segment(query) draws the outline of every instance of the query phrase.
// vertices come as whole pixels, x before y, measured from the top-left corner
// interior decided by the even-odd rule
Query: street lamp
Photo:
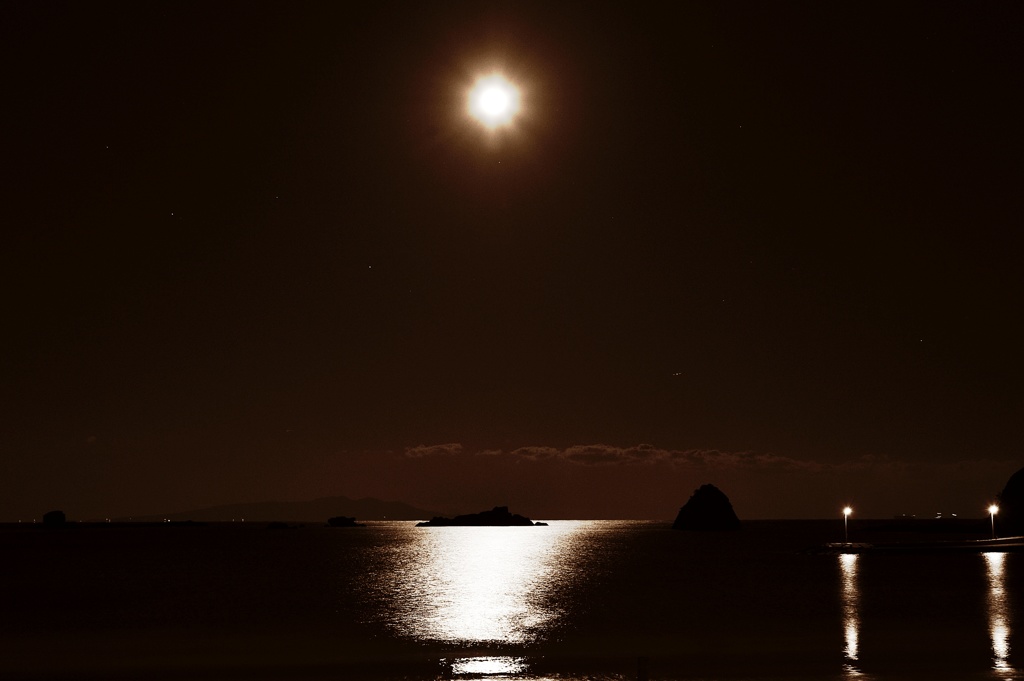
[[[998,505],[992,504],[987,508],[990,514],[992,533],[992,539],[996,539],[996,534],[994,524],[994,516],[998,513],[999,509]]]
[[[844,538],[846,543],[848,543],[848,517],[853,511],[852,507],[847,506],[843,508],[844,522]]]

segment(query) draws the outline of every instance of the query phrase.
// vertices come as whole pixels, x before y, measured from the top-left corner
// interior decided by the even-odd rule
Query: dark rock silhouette
[[[328,519],[327,524],[332,527],[362,527],[366,525],[356,522],[356,517],[340,516],[332,517]]]
[[[66,516],[64,512],[60,510],[53,510],[44,514],[42,519],[45,526],[62,526],[66,524]]]
[[[488,511],[472,514],[460,515],[453,518],[435,517],[429,521],[417,523],[417,527],[454,526],[545,526],[547,523],[535,523],[528,518],[517,514],[510,513],[507,506],[501,506]]]
[[[1024,467],[1010,477],[1002,491],[998,496],[999,511],[995,518],[996,527],[999,534],[1006,536],[1020,535],[1024,534]]]
[[[715,486],[710,484],[705,484],[695,491],[689,500],[680,510],[673,525],[673,529],[688,530],[735,530],[740,528],[740,522],[727,496]]]

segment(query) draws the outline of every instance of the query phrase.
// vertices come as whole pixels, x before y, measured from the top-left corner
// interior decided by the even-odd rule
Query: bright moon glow
[[[480,100],[480,105],[484,112],[490,115],[495,116],[502,114],[508,106],[509,102],[509,97],[506,91],[497,87],[493,86],[487,88],[481,93]]]
[[[478,80],[469,93],[469,113],[488,128],[495,128],[509,124],[518,112],[520,107],[518,89],[504,77],[497,75],[492,75]]]

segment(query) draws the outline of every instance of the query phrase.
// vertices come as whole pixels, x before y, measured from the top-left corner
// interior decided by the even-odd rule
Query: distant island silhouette
[[[365,527],[365,524],[357,523],[355,517],[343,516],[336,516],[328,519],[327,522],[328,526],[333,527]]]
[[[696,490],[688,501],[680,510],[672,527],[677,530],[715,531],[740,529],[741,524],[727,496],[720,490],[712,484],[705,484]]]
[[[430,520],[417,523],[417,527],[472,526],[546,526],[548,523],[534,522],[528,518],[517,514],[511,514],[507,506],[500,506],[487,511],[471,514],[460,515],[450,518],[436,516]]]

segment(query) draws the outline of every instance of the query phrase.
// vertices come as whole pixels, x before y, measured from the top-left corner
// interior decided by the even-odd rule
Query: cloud
[[[526,446],[507,451],[499,449],[468,451],[458,442],[432,445],[421,445],[405,449],[404,455],[409,458],[467,455],[492,458],[504,457],[527,462],[558,461],[585,466],[636,465],[665,464],[678,467],[695,467],[721,469],[761,469],[765,468],[809,471],[816,472],[825,468],[824,464],[776,455],[750,452],[728,452],[715,449],[699,449],[681,450],[660,448],[649,444],[642,444],[626,447],[601,444],[574,445],[564,448],[545,446]]]
[[[418,458],[441,456],[471,455],[481,457],[509,457],[515,460],[534,462],[545,461],[561,461],[581,466],[646,465],[661,463],[681,467],[696,467],[722,469],[740,469],[763,468],[818,471],[824,468],[823,464],[770,454],[747,452],[727,452],[715,449],[700,449],[680,450],[659,448],[648,443],[625,447],[601,444],[574,445],[566,448],[559,448],[547,446],[526,446],[507,451],[499,449],[489,449],[469,452],[458,442],[407,448],[404,453],[407,458]]]
[[[507,451],[499,449],[467,451],[459,442],[433,445],[421,445],[405,449],[405,457],[412,458],[439,456],[466,456],[509,459],[526,462],[558,462],[587,467],[603,467],[621,465],[640,466],[660,464],[682,469],[697,469],[711,471],[771,471],[796,473],[845,475],[857,473],[881,476],[904,476],[923,477],[935,475],[956,475],[958,471],[1000,470],[1008,465],[1006,461],[987,459],[968,461],[936,462],[908,461],[873,455],[839,462],[826,462],[796,458],[770,453],[746,451],[733,452],[714,449],[665,449],[647,443],[624,447],[602,444],[573,445],[563,448],[544,446],[526,446]]]
[[[558,458],[562,451],[556,448],[539,446],[528,446],[519,448],[509,453],[510,456],[522,459],[536,461]]]
[[[455,456],[463,453],[463,446],[459,443],[445,443],[447,444],[429,445],[420,445],[413,447],[405,448],[404,455],[409,458],[420,458],[434,456]]]
[[[649,444],[642,444],[626,447],[598,444],[572,445],[563,449],[540,446],[523,447],[508,452],[509,456],[531,461],[558,460],[585,466],[628,465],[646,465],[662,463],[680,467],[695,467],[721,469],[762,469],[766,468],[817,472],[824,469],[824,465],[816,462],[769,454],[750,452],[728,452],[715,449],[696,449],[682,450],[659,448]]]
[[[599,444],[575,445],[564,449],[542,446],[534,446],[522,447],[508,452],[508,456],[529,461],[560,460],[587,466],[617,464],[650,463],[669,460],[668,451],[656,448],[650,445],[642,444],[625,448]]]
[[[746,451],[738,452],[726,452],[712,449],[706,450],[671,451],[668,458],[680,465],[732,470],[766,469],[811,472],[815,473],[823,471],[828,466],[819,462],[771,454]]]
[[[1015,461],[1011,459],[982,458],[978,459],[943,461],[929,461],[894,459],[884,456],[866,455],[859,458],[827,466],[828,469],[843,473],[868,471],[876,474],[920,476],[935,475],[945,477],[952,477],[965,474],[975,474],[981,471],[1001,471],[1009,465],[1014,465]]]
[[[571,462],[586,465],[602,465],[624,463],[628,464],[643,463],[651,463],[668,460],[669,451],[656,448],[651,445],[642,444],[626,448],[597,444],[590,445],[576,445],[568,448],[561,452],[561,458]]]
[[[771,454],[744,451],[730,452],[713,449],[697,449],[681,450],[660,448],[647,444],[642,444],[625,448],[598,444],[573,446],[559,452],[559,458],[584,465],[667,463],[674,466],[722,469],[773,469],[818,472],[825,467],[821,463]]]

